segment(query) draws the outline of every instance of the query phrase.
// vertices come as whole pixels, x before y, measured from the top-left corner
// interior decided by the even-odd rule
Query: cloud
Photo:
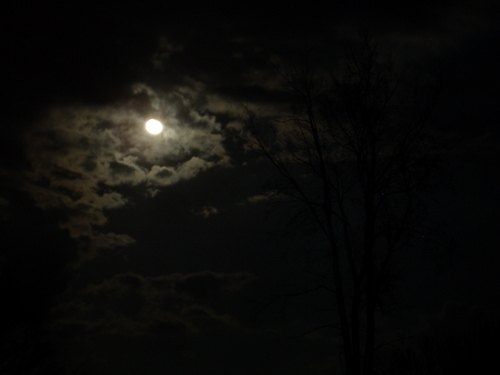
[[[184,48],[182,45],[175,45],[168,40],[170,39],[165,36],[161,36],[158,41],[158,47],[157,51],[153,55],[151,61],[154,67],[160,70],[163,70],[171,55],[177,52],[182,52]]]
[[[214,302],[230,299],[237,293],[257,280],[256,276],[247,272],[225,274],[206,271],[191,274],[174,274],[156,277],[146,277],[130,273],[117,275],[99,284],[92,284],[83,289],[70,301],[59,305],[54,311],[57,317],[55,328],[64,335],[75,335],[81,339],[96,335],[114,335],[134,337],[168,334],[180,338],[214,332],[232,334],[239,334],[245,330],[236,318],[219,303],[218,307],[213,306]]]
[[[180,290],[187,291],[190,296],[206,296],[209,294],[230,294],[244,288],[249,284],[255,281],[257,277],[251,273],[243,272],[228,274],[217,273],[209,271],[199,272],[199,273],[184,275],[175,275],[177,279],[175,285]]]
[[[50,110],[47,117],[32,127],[25,135],[26,155],[31,167],[25,174],[23,185],[41,208],[58,212],[61,218],[60,225],[69,231],[72,237],[86,239],[92,255],[98,249],[122,246],[135,242],[129,235],[114,233],[97,233],[95,228],[107,224],[106,211],[119,209],[131,203],[122,186],[132,186],[145,191],[142,195],[153,198],[161,188],[192,178],[204,171],[219,166],[225,167],[230,166],[230,159],[223,145],[224,137],[220,125],[213,116],[198,112],[193,105],[199,87],[193,83],[193,88],[185,87],[168,93],[155,90],[145,85],[138,84],[133,87],[130,101],[104,107],[80,106],[56,107]],[[144,123],[150,117],[156,117],[164,123],[165,131],[158,136],[152,136],[144,130]]]
[[[242,201],[237,203],[237,205],[241,206],[249,204],[255,204],[264,203],[276,200],[284,199],[286,195],[284,195],[279,192],[275,190],[270,190],[262,194],[259,194],[251,196]]]
[[[197,211],[197,215],[202,216],[205,218],[209,218],[208,217],[219,213],[218,209],[216,207],[210,206],[204,206],[202,210],[198,212]]]

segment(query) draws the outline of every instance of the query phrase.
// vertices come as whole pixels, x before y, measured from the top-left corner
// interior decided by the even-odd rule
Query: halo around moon
[[[152,134],[155,135],[161,133],[163,129],[163,127],[162,123],[157,120],[153,119],[151,119],[147,121],[145,126],[147,131]]]

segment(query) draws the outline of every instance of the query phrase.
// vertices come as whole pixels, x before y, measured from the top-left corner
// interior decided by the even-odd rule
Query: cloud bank
[[[246,288],[257,280],[256,276],[248,272],[241,272],[228,274],[206,271],[190,274],[174,274],[155,277],[146,277],[131,273],[116,275],[100,284],[89,285],[81,291],[70,301],[59,305],[56,309],[57,318],[56,325],[58,330],[65,335],[75,335],[82,340],[97,335],[107,334],[131,337],[170,334],[182,339],[190,336],[224,331],[228,334],[242,334],[245,330],[234,315],[225,310],[227,301],[235,297],[235,294]]]

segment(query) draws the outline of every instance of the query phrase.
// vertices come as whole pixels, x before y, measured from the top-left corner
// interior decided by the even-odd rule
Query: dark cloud
[[[250,283],[256,280],[256,276],[246,272],[226,275],[227,274],[218,274],[214,272],[206,271],[204,272],[185,276],[179,279],[177,283],[177,288],[197,298],[207,299],[230,293],[241,289]]]
[[[234,334],[241,334],[245,329],[230,311],[220,311],[222,305],[210,306],[215,300],[226,299],[225,309],[229,308],[227,302],[235,292],[243,290],[257,279],[255,275],[245,272],[229,274],[206,272],[192,274],[177,274],[155,277],[144,277],[134,274],[118,274],[100,284],[89,285],[78,293],[75,298],[58,306],[56,313],[59,318],[55,324],[63,336],[74,334],[76,330],[81,338],[105,334],[132,336],[155,335],[174,332],[183,337],[196,334],[205,334],[209,331],[225,330]]]
[[[73,172],[69,170],[62,168],[57,168],[50,172],[54,177],[64,179],[73,180],[80,179],[82,178],[82,174]]]
[[[127,176],[131,175],[135,172],[135,168],[132,167],[125,164],[113,161],[109,163],[110,172],[113,174],[117,174],[118,175],[122,174]]]
[[[133,372],[144,351],[148,361],[141,364],[141,369],[155,372],[148,367],[155,365],[162,367],[160,358],[168,358],[168,368],[188,369],[195,372],[216,366],[219,373],[235,371],[243,366],[251,372],[263,366],[277,372],[282,367],[300,368],[303,374],[319,365],[303,362],[304,351],[311,351],[313,343],[326,340],[321,336],[300,340],[299,348],[295,348],[290,339],[281,338],[285,331],[281,324],[270,329],[258,327],[254,322],[248,320],[246,293],[258,280],[254,274],[247,272],[223,273],[206,271],[194,273],[146,277],[130,273],[117,275],[98,284],[89,285],[76,294],[67,295],[73,299],[59,305],[56,310],[57,318],[53,325],[53,332],[66,346],[65,350],[74,357],[73,350],[86,355],[86,365],[90,369],[99,369],[106,365],[101,361],[112,361],[116,356],[115,349],[131,351],[125,358],[121,353],[119,364],[128,363],[124,373]],[[313,351],[313,355],[321,364],[325,359],[326,351]],[[292,363],[282,364],[282,358],[288,357],[289,351],[294,352]],[[223,356],[223,365],[217,364]],[[251,352],[253,360],[247,357]],[[332,368],[327,362],[325,368]]]
[[[139,288],[143,286],[144,284],[144,279],[138,275],[136,275],[128,273],[128,274],[119,275],[115,276],[119,279],[119,283],[125,285],[130,286],[134,288]]]

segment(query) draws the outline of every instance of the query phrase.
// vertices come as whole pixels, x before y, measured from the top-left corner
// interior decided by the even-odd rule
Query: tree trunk
[[[374,248],[374,224],[375,222],[374,195],[369,187],[366,193],[366,221],[365,225],[364,254],[364,265],[366,272],[366,332],[365,347],[363,365],[363,375],[371,375],[374,352],[375,330],[375,308],[376,304],[375,291],[375,275],[373,254]]]

